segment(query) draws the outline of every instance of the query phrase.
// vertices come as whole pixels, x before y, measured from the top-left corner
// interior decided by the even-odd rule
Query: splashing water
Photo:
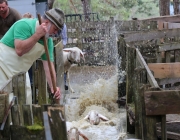
[[[68,130],[72,127],[76,127],[85,135],[91,140],[124,140],[127,138],[126,134],[126,130],[124,130],[126,123],[125,124],[126,118],[126,112],[124,108],[118,108],[116,101],[118,97],[118,94],[117,83],[118,85],[117,72],[115,68],[113,74],[109,79],[107,78],[98,77],[98,79],[97,79],[91,83],[87,83],[79,85],[75,85],[74,89],[78,89],[79,93],[73,94],[68,94],[66,98],[65,111],[67,123],[67,130]],[[88,114],[88,112],[92,110],[95,110],[109,119],[109,121],[102,121],[102,119],[98,125],[92,125],[83,118]],[[81,138],[80,136],[80,140],[84,140]]]

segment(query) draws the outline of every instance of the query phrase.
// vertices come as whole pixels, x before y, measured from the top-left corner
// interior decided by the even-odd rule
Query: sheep
[[[70,127],[70,131],[69,129],[67,133],[68,139],[69,140],[79,140],[79,136],[80,136],[85,140],[89,140],[86,136],[79,131],[76,127],[72,127],[71,129]]]
[[[69,87],[69,90],[71,93],[74,93],[74,91],[71,86],[70,83],[69,76],[69,72],[68,72],[72,65],[72,64],[77,63],[81,62],[80,61],[80,57],[81,58],[85,61],[83,52],[77,47],[73,47],[71,48],[67,48],[63,49],[63,54],[64,68],[64,72],[66,76],[65,79],[65,90],[67,90],[68,88],[66,85],[66,80]]]
[[[100,122],[100,120],[106,121],[110,120],[108,118],[99,113],[95,110],[92,110],[88,113],[89,114],[85,116],[84,119],[89,121],[91,125],[98,125]]]

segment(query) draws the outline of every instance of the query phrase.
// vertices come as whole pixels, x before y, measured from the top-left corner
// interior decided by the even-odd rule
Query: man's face
[[[0,4],[0,14],[5,14],[6,13],[8,9],[8,5],[4,2]]]
[[[52,23],[50,28],[49,33],[50,35],[57,34],[57,33],[59,29]]]

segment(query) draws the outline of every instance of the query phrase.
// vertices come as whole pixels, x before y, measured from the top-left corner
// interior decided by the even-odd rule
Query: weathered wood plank
[[[126,55],[128,59],[127,60],[126,69],[127,67],[126,71],[128,74],[126,76],[126,104],[132,103],[133,101],[134,96],[134,92],[133,85],[134,87],[133,80],[134,75],[135,63],[135,48],[127,46],[129,47],[125,48],[127,49],[127,55]],[[127,121],[126,119],[127,125],[127,132],[132,133],[134,133],[134,125],[133,127],[131,123],[130,125],[130,120],[128,116],[126,117]]]
[[[175,59],[174,57],[175,60],[173,61],[178,62],[180,62],[180,50],[175,50],[174,53]]]
[[[20,111],[19,105],[15,104],[14,106],[13,104],[11,111],[12,121],[13,125],[20,125],[20,116],[19,109]]]
[[[25,126],[30,125],[32,125],[32,115],[30,105],[22,105],[23,112],[24,124]]]
[[[151,86],[156,87],[154,88],[159,88],[159,84],[158,86],[157,82],[151,72],[144,59],[138,49],[136,49],[136,55],[137,59],[141,65],[141,67],[146,69],[147,73],[148,81],[150,82]]]
[[[45,135],[46,140],[52,140],[52,136],[50,127],[48,113],[47,112],[43,112],[43,119],[44,123]]]
[[[146,110],[146,115],[160,115],[171,114],[175,114],[180,113],[180,91],[178,90],[169,90],[165,91],[147,91],[144,93],[144,97]]]
[[[160,121],[160,117],[158,116],[147,116],[146,113],[145,108],[144,95],[144,91],[150,90],[149,89],[149,85],[142,85],[140,88],[141,100],[142,104],[141,102],[142,106],[142,122],[143,138],[141,139],[146,140],[156,140],[157,138],[156,133],[155,129],[156,131],[156,123]],[[155,90],[156,91],[161,89],[151,88],[151,90]]]
[[[9,101],[6,101],[6,96],[8,96],[8,94],[0,94],[0,123],[2,123],[5,112],[6,106],[7,103],[5,103]]]
[[[24,73],[20,73],[14,76],[12,80],[13,87],[13,91],[14,97],[15,95],[18,99],[18,103],[20,106],[19,105],[20,109],[20,116],[24,116],[21,114],[23,113],[22,109],[22,105],[25,104],[26,104],[26,73],[22,72]],[[24,123],[24,121],[23,117],[20,117],[20,122],[22,126]]]
[[[180,63],[176,62],[177,63],[148,63],[148,66],[151,71],[153,71],[154,77],[157,78],[161,79],[166,78],[176,78],[180,77]]]
[[[166,134],[167,132],[167,138],[173,140],[179,140],[180,138],[180,134],[178,133],[171,132],[167,131]],[[161,135],[161,131],[159,130],[157,130],[157,135],[160,136]]]
[[[124,34],[126,42],[139,41],[147,40],[151,40],[161,38],[168,37],[166,38],[171,37],[180,37],[180,33],[179,35],[180,29],[165,29],[163,30],[150,31],[146,31],[142,32],[144,31],[139,32],[129,33]]]
[[[159,44],[158,52],[162,52],[166,51],[177,50],[178,49],[179,51],[180,47],[180,43],[178,42],[174,42],[176,43],[171,43]]]
[[[169,29],[180,28],[180,23],[174,23],[168,22],[167,25],[168,23],[167,27],[168,26],[167,28]]]
[[[57,81],[57,86],[60,87],[61,91],[61,97],[60,102],[59,100],[55,102],[59,102],[61,103],[59,104],[63,104],[63,97],[65,93],[64,86],[64,67],[63,62],[64,64],[63,59],[63,47],[64,47],[62,43],[62,41],[60,42],[57,44],[56,43],[55,50],[55,67],[57,75],[56,74],[57,79],[56,77]]]
[[[45,134],[44,129],[42,130],[30,130],[27,128],[23,126],[11,125],[10,130],[11,128],[11,140],[18,140],[16,139],[21,140],[45,140]]]
[[[167,130],[166,134],[167,132],[167,138],[170,139],[175,140],[179,140],[180,138],[180,129],[179,125],[180,127],[180,122],[178,121],[175,121],[171,122],[166,122]],[[161,130],[161,123],[157,123],[157,130],[156,128],[157,132],[157,136],[161,137],[160,136]]]
[[[134,86],[133,81],[134,74],[135,64],[135,52],[136,54],[135,49],[136,48],[130,47],[125,48],[127,49],[127,56],[126,54],[127,58],[127,62],[126,66],[127,68],[126,72],[128,73],[126,76],[126,103],[129,104],[127,103],[131,103],[133,102],[132,99],[133,95],[134,97],[134,93],[133,86]]]
[[[51,126],[51,130],[53,139],[60,140],[67,140],[67,136],[66,121],[64,115],[62,111],[58,109],[55,109],[51,110],[53,109],[50,110],[51,114],[52,122]]]
[[[164,21],[169,22],[179,22],[180,14],[176,14],[178,15],[172,15],[168,16],[170,15],[162,16],[154,17],[150,18],[142,19],[142,21],[145,20],[146,21],[150,20],[151,21],[162,21],[166,22]]]
[[[40,105],[45,104],[48,102],[47,98],[48,100],[47,95],[47,83],[45,73],[43,66],[43,64],[41,60],[37,60],[38,74],[38,104]]]
[[[43,116],[42,111],[43,113],[42,108],[40,105],[34,104],[33,103],[32,108],[33,116],[34,124],[43,124]]]
[[[156,80],[158,83],[158,85],[173,84],[179,82],[180,82],[180,77],[176,78],[166,78],[160,79],[156,78]]]

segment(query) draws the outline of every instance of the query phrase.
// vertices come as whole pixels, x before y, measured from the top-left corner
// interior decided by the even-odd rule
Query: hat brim
[[[47,18],[48,19],[59,29],[62,30],[63,26],[64,25],[62,25],[52,16],[47,12],[45,12],[45,15]]]

